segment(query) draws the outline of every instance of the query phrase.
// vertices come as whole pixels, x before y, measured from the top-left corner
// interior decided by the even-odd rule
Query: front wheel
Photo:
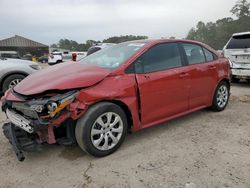
[[[228,83],[224,81],[223,81],[221,82],[220,82],[216,89],[213,99],[212,109],[215,111],[223,111],[226,107],[228,103],[230,94],[230,87]]]
[[[99,103],[91,107],[82,118],[80,118],[77,122],[75,133],[77,142],[82,149],[93,156],[100,157],[108,155],[112,153],[118,149],[124,140],[127,132],[127,126],[128,128],[127,120],[126,116],[123,110],[118,106],[112,103],[106,102],[102,102],[104,103]]]

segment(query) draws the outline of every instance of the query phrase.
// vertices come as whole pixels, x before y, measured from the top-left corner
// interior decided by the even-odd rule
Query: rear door
[[[198,108],[203,106],[207,106],[211,102],[211,98],[213,95],[214,89],[216,86],[218,78],[217,66],[217,62],[218,63],[214,54],[208,50],[199,45],[191,43],[182,43],[185,53],[187,62],[188,62],[189,71],[188,72],[190,76],[190,97],[189,108],[191,109]]]
[[[140,96],[141,110],[141,116],[142,126],[145,127],[150,126],[152,122],[156,122],[168,117],[188,110],[189,79],[189,76],[187,72],[187,67],[183,67],[183,60],[178,43],[163,43],[152,47],[139,58],[136,62],[136,77],[139,89]]]

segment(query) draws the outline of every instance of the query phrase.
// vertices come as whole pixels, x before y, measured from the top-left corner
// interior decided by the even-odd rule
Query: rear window
[[[239,49],[250,48],[250,34],[246,34],[248,35],[233,36],[230,40],[226,48],[227,49]]]

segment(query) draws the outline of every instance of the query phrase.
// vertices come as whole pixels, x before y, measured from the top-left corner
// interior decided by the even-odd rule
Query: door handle
[[[186,73],[184,72],[179,75],[180,78],[184,78],[189,76],[189,73]]]
[[[216,66],[212,65],[211,64],[208,68],[211,70],[217,69],[216,68]]]

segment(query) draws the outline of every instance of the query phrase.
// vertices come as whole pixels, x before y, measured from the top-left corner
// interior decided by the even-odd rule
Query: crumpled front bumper
[[[19,128],[12,123],[5,123],[2,128],[3,128],[3,132],[5,136],[9,141],[13,148],[18,160],[20,161],[24,161],[25,157],[23,152],[26,151],[40,151],[42,146],[38,144],[36,140],[31,138],[32,137],[28,136],[29,133]]]

